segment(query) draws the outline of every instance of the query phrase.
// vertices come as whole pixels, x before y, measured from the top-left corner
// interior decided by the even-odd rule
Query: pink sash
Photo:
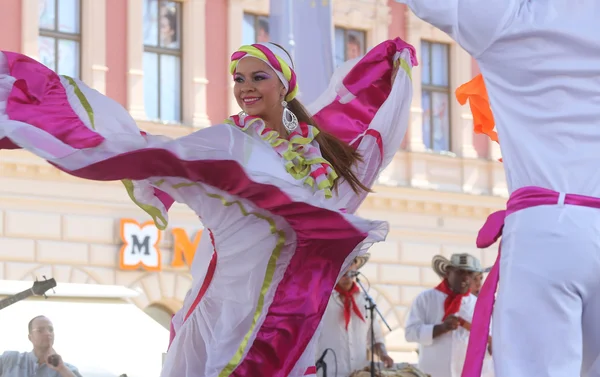
[[[596,208],[600,208],[600,198],[591,197],[573,194],[564,194],[538,187],[524,187],[513,192],[507,203],[507,209],[495,212],[490,215],[479,232],[476,243],[478,248],[486,248],[492,245],[501,237],[506,216],[523,209],[544,205],[550,205],[565,204]],[[462,377],[480,377],[486,350],[493,307],[495,299],[495,295],[499,279],[499,266],[501,251],[500,244],[497,258],[481,290],[476,303],[465,362],[462,373]]]

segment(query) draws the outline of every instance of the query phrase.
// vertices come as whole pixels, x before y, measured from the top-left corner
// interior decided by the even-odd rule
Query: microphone
[[[47,363],[52,365],[57,368],[60,362],[60,356],[56,355],[58,354],[52,354],[54,355],[50,355],[47,360]]]

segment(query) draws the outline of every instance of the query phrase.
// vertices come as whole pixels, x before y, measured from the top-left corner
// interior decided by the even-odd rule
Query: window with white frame
[[[251,45],[249,44],[268,42],[270,41],[269,20],[267,16],[256,15],[251,13],[244,13],[243,19],[242,32],[242,45]]]
[[[80,78],[81,22],[81,0],[39,0],[39,25],[38,50],[40,62],[59,74],[77,78]]]
[[[366,35],[365,31],[336,27],[334,32],[335,54],[335,62],[337,67],[346,61],[352,59],[362,56],[366,53]]]
[[[422,123],[423,137],[423,142],[426,148],[439,152],[444,151],[450,151],[451,140],[450,139],[450,92],[449,72],[450,72],[449,61],[450,45],[443,43],[438,43],[426,41],[421,41],[421,66],[422,80],[421,85],[422,93],[423,125]]]
[[[144,80],[144,106],[148,119],[159,120],[165,122],[181,122],[182,104],[181,96],[182,68],[181,3],[176,1],[156,0],[143,0],[143,26],[144,48],[143,62]]]

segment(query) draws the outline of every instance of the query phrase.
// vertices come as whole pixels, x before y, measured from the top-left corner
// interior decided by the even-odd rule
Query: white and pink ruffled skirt
[[[345,206],[334,198],[329,199],[290,176],[281,163],[281,156],[258,135],[224,124],[207,128],[175,140],[141,133],[134,121],[120,105],[77,80],[59,76],[34,60],[20,54],[5,52],[0,54],[0,149],[22,148],[41,157],[60,170],[81,178],[102,181],[122,180],[131,199],[152,217],[158,227],[163,228],[168,224],[167,210],[174,201],[185,203],[200,217],[210,237],[203,237],[192,266],[193,285],[181,309],[173,319],[173,337],[163,370],[162,377],[276,376],[280,377],[314,375],[316,333],[333,287],[341,273],[355,257],[365,252],[372,243],[384,240],[388,230],[384,222],[366,220],[337,210]]]

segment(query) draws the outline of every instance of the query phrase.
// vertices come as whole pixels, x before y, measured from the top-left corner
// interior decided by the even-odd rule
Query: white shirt
[[[538,186],[566,193],[573,193],[600,197],[600,175],[596,173],[600,151],[600,28],[597,23],[600,18],[600,2],[593,0],[398,0],[409,6],[418,17],[446,32],[477,60],[484,78],[497,128],[510,192],[524,186]]]
[[[366,309],[367,302],[362,292],[354,294],[354,298],[364,318],[364,322],[352,311],[347,331],[345,327],[343,301],[338,292],[334,291],[330,299],[325,313],[322,320],[321,332],[319,337],[316,356],[318,360],[326,349],[331,348],[335,353],[335,357],[330,350],[324,360],[327,365],[327,377],[348,377],[353,371],[362,369],[370,364],[367,358],[367,353],[371,345],[370,319]],[[385,344],[378,318],[375,311],[375,344],[380,343]],[[336,362],[337,357],[337,376],[335,374]],[[322,376],[322,371],[319,371],[319,376]]]
[[[60,377],[60,374],[45,364],[39,364],[38,359],[33,352],[25,352],[21,353],[16,351],[5,351],[0,357],[0,377]],[[71,372],[77,377],[81,377],[81,375],[76,367],[68,363],[64,363]]]
[[[456,330],[444,334],[434,339],[433,334],[434,325],[441,324],[444,313],[444,303],[447,295],[435,289],[431,289],[423,292],[414,300],[407,318],[405,326],[405,332],[406,342],[419,343],[419,369],[432,377],[460,377],[465,359],[469,335],[469,331],[461,327]],[[461,306],[457,315],[471,323],[477,298],[473,294],[462,298]],[[491,356],[486,353],[482,374],[483,377],[493,377],[493,367]]]

